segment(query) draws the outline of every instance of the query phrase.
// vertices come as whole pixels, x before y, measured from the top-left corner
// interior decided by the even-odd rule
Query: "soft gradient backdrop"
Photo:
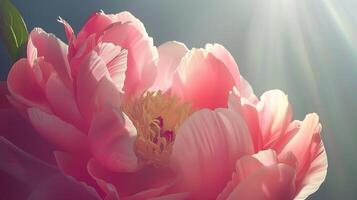
[[[114,13],[126,10],[131,12],[145,24],[147,31],[153,38],[157,46],[168,40],[177,40],[185,43],[189,48],[196,47],[204,47],[206,42],[223,44],[232,53],[240,67],[241,74],[251,83],[257,95],[261,95],[264,90],[279,88],[287,93],[294,108],[294,118],[302,120],[306,113],[316,112],[320,115],[323,126],[323,138],[328,155],[329,167],[327,178],[325,182],[316,194],[312,195],[310,199],[357,199],[357,132],[357,64],[357,0],[227,0],[221,1],[199,0],[179,0],[175,1],[159,0],[124,1],[120,0],[62,0],[58,1],[30,0],[13,0],[14,4],[19,8],[30,30],[37,26],[44,28],[48,32],[52,32],[64,40],[64,32],[61,25],[55,20],[60,16],[70,22],[75,30],[79,30],[84,21],[92,12],[102,10],[108,13]],[[5,80],[10,66],[10,62],[2,45],[0,42],[0,79]]]

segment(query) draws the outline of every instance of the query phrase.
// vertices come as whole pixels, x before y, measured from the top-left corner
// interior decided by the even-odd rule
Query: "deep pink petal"
[[[59,169],[67,175],[74,177],[76,180],[86,182],[86,183],[94,186],[95,184],[94,180],[92,179],[87,170],[88,155],[84,154],[77,154],[69,153],[61,151],[56,151],[53,153],[56,160],[56,163]]]
[[[44,112],[37,108],[28,108],[28,114],[29,118],[32,124],[39,133],[45,138],[49,141],[58,146],[62,148],[63,150],[71,152],[84,152],[88,149],[87,139],[86,135],[72,125],[65,122],[56,116]]]
[[[187,47],[182,43],[174,41],[170,41],[163,44],[158,47],[159,60],[158,61],[157,75],[154,83],[150,90],[156,91],[158,90],[165,91],[171,86],[174,73],[176,70],[180,62],[183,57],[188,51]]]
[[[176,95],[181,97],[186,101],[192,103],[195,108],[210,108],[212,109],[220,107],[227,107],[227,103],[229,92],[236,84],[233,76],[227,66],[211,52],[201,49],[193,49],[183,58],[177,70],[177,73],[174,78],[172,90]]]
[[[0,81],[0,109],[7,108],[8,108],[12,107],[10,102],[8,100],[7,96],[10,95],[10,94],[7,87],[7,82],[5,81]]]
[[[171,158],[173,167],[177,169],[179,175],[182,179],[179,188],[180,191],[186,191],[190,192],[193,198],[205,199],[217,196],[230,178],[236,161],[240,156],[253,153],[253,148],[248,131],[241,116],[237,113],[224,109],[214,111],[208,110],[201,110],[194,113],[181,125],[174,144]]]
[[[160,195],[166,191],[170,187],[175,183],[176,178],[173,174],[171,170],[167,168],[159,168],[152,166],[147,165],[135,172],[119,173],[111,171],[104,167],[94,160],[91,160],[88,164],[88,170],[92,177],[96,180],[98,185],[108,194],[118,193],[121,198],[126,199],[148,199]]]
[[[35,156],[40,159],[45,161],[49,163],[54,163],[52,152],[54,150],[54,146],[50,144],[50,143],[40,136],[27,119],[15,108],[0,108],[0,135],[4,137],[28,153]]]
[[[136,136],[136,129],[130,120],[126,115],[115,108],[109,106],[105,109],[104,109],[94,117],[89,132],[89,137],[93,154],[97,161],[104,166],[109,169],[116,172],[128,172],[135,171],[137,167],[137,158],[134,151],[134,144]]]
[[[90,200],[94,199],[99,200],[100,198],[94,189],[83,183],[78,182],[72,178],[64,175],[58,169],[39,160],[33,157],[19,149],[4,138],[0,136],[0,171],[5,173],[23,183],[21,186],[12,192],[19,192],[24,185],[29,188],[29,193],[24,195],[30,200],[44,200],[51,199],[55,200],[64,199],[86,199]],[[0,189],[5,188],[2,184],[6,184],[6,180],[2,179]],[[7,196],[1,196],[5,198]]]

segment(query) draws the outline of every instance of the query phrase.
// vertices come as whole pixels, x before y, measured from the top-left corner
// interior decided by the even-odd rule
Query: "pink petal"
[[[170,41],[163,44],[158,47],[159,60],[158,62],[157,75],[154,83],[150,90],[156,91],[158,90],[165,91],[171,86],[174,73],[176,70],[182,58],[188,51],[187,47],[182,43],[174,41]]]
[[[34,155],[40,159],[50,163],[54,163],[52,152],[54,148],[53,146],[41,137],[26,118],[28,116],[23,116],[19,113],[17,109],[12,107],[8,108],[0,108],[0,135],[4,137],[13,143],[14,143],[20,148],[24,150],[28,153]]]
[[[91,175],[97,182],[98,185],[103,189],[106,194],[113,194],[113,192],[119,194],[121,198],[126,199],[148,199],[160,195],[173,185],[175,178],[169,168],[159,168],[152,166],[147,165],[135,172],[121,173],[113,172],[108,170],[101,165],[95,160],[90,160],[88,164],[88,171]]]
[[[261,97],[261,101],[257,105],[257,109],[259,114],[260,126],[262,131],[263,139],[263,143],[264,147],[268,147],[274,143],[277,139],[283,135],[286,129],[290,123],[292,118],[292,109],[288,101],[287,97],[282,91],[278,90],[272,90],[264,93]]]
[[[63,24],[67,39],[67,40],[69,44],[68,50],[68,54],[67,58],[69,59],[73,57],[75,53],[75,44],[76,37],[72,28],[65,20],[60,17],[59,16],[58,22],[59,22]]]
[[[32,124],[39,133],[45,138],[54,144],[55,144],[62,148],[63,150],[71,152],[81,152],[86,151],[87,145],[87,139],[86,135],[72,125],[67,123],[63,121],[59,118],[54,115],[48,114],[36,108],[28,108],[28,114],[29,118]]]
[[[23,183],[16,188],[16,192],[22,191],[20,190],[25,185],[30,191],[26,199],[33,200],[44,200],[51,199],[55,200],[64,199],[86,199],[90,200],[94,199],[99,200],[100,198],[94,189],[83,183],[78,182],[72,178],[66,176],[56,168],[38,160],[30,155],[19,149],[4,138],[0,136],[0,170]],[[2,181],[0,185],[0,189],[5,188],[3,184],[9,182],[1,178]],[[2,195],[5,199],[7,197]]]
[[[300,184],[300,189],[295,199],[306,199],[308,196],[317,191],[320,186],[324,181],[326,177],[328,165],[326,152],[324,147],[320,139],[319,138],[316,142],[316,139],[314,139],[317,146],[316,145],[316,150],[312,156],[311,157],[311,161],[305,174],[306,174],[304,178],[302,180]]]
[[[46,95],[49,102],[55,114],[67,122],[71,123],[80,129],[84,127],[84,124],[83,119],[79,111],[75,97],[72,91],[67,88],[61,80],[56,74],[53,74],[49,79],[47,83],[46,91]]]
[[[248,103],[242,103],[242,106],[240,102],[245,100],[241,98],[241,101],[237,101],[232,100],[235,98],[239,98],[235,95],[231,93],[229,100],[229,108],[232,109],[237,109],[237,106],[240,110],[241,109],[245,119],[247,125],[254,145],[255,152],[257,152],[263,148],[263,137],[259,121],[259,114],[255,106]]]
[[[93,35],[98,35],[104,31],[107,27],[113,23],[116,23],[113,20],[102,12],[99,12],[92,14],[87,20],[85,24],[82,28],[78,34],[77,41],[78,46],[80,44],[90,35],[95,34]]]
[[[60,151],[56,151],[52,154],[54,154],[58,168],[62,171],[67,175],[74,177],[76,180],[85,182],[88,184],[95,185],[95,183],[92,179],[87,171],[87,169],[88,155],[82,154],[78,154],[68,153]]]
[[[185,200],[189,198],[189,194],[187,193],[177,193],[173,194],[170,194],[157,197],[153,198],[148,199],[150,200]]]
[[[95,101],[94,101],[96,112],[99,112],[104,109],[108,106],[112,106],[118,108],[121,106],[123,98],[123,93],[113,82],[109,77],[103,77],[98,84],[97,89],[95,95]]]
[[[103,33],[101,40],[107,43],[112,43],[128,50],[128,60],[126,73],[126,77],[124,85],[124,90],[127,95],[139,95],[153,84],[156,74],[156,67],[157,51],[153,44],[152,38],[148,37],[147,33],[141,30],[137,29],[137,25],[133,22],[127,23],[117,22],[106,29]]]
[[[293,168],[287,165],[283,164],[275,164],[277,165],[266,166],[259,169],[248,177],[237,186],[232,192],[226,200],[246,199],[267,200],[292,199],[294,195],[295,189],[294,180],[295,182],[295,172]]]
[[[110,43],[100,43],[97,47],[96,52],[97,50],[98,54],[103,60],[106,64],[109,73],[113,81],[117,86],[120,90],[122,90],[124,85],[125,77],[125,73],[127,69],[127,58],[128,52],[120,47]]]
[[[253,90],[248,81],[242,76],[240,76],[240,87],[239,91],[242,98],[243,98],[248,102],[251,104],[255,105],[257,104],[259,100],[258,99],[255,95]]]
[[[205,48],[208,52],[210,52],[217,58],[222,62],[223,62],[226,67],[229,71],[234,80],[235,84],[235,87],[237,87],[239,91],[241,88],[240,84],[241,80],[238,66],[235,61],[233,57],[229,52],[229,51],[219,44],[207,44]]]
[[[287,142],[282,149],[277,153],[281,156],[283,156],[289,152],[292,152],[297,159],[298,162],[300,166],[305,166],[303,165],[307,162],[306,157],[310,150],[310,145],[314,134],[316,129],[319,125],[319,117],[315,114],[310,114],[308,115],[307,115],[302,123],[300,128],[298,132],[289,140]]]
[[[113,171],[118,172],[128,172],[135,171],[137,167],[137,158],[134,151],[134,144],[136,136],[136,129],[128,117],[123,113],[109,106],[105,109],[104,109],[94,117],[89,132],[89,137],[93,153],[98,162],[107,168]]]
[[[50,110],[48,107],[45,96],[41,88],[38,84],[36,80],[32,69],[27,60],[28,59],[20,59],[14,64],[9,73],[7,81],[9,90],[12,96],[18,101],[28,106],[40,107],[44,110]]]
[[[172,160],[172,166],[178,170],[178,174],[182,178],[179,189],[183,191],[191,192],[192,198],[205,199],[217,196],[230,178],[234,167],[234,164],[238,158],[244,155],[253,153],[253,148],[250,137],[243,120],[239,113],[234,112],[224,109],[213,111],[205,109],[194,113],[181,125],[174,144],[171,158]]]
[[[172,90],[177,96],[181,96],[186,101],[192,103],[195,108],[210,108],[212,109],[220,107],[227,107],[227,103],[229,92],[235,85],[235,75],[231,74],[229,68],[219,59],[213,54],[207,50],[199,49],[193,49],[183,58],[178,68],[173,82],[173,86]]]
[[[79,108],[82,114],[88,122],[91,120],[93,113],[93,107],[95,96],[96,90],[100,81],[104,77],[110,77],[104,61],[96,52],[92,51],[91,53],[87,55],[85,59],[82,62],[79,67],[79,71],[78,76],[76,82],[77,99]]]
[[[64,82],[67,87],[70,87],[69,83],[71,79],[70,74],[70,69],[69,64],[67,58],[67,45],[65,44],[55,36],[53,34],[49,34],[39,28],[35,28],[30,34],[29,39],[29,43],[28,47],[27,52],[30,65],[33,65],[34,61],[35,61],[36,57],[44,57],[45,61],[51,64],[54,68],[63,82]]]
[[[5,81],[0,81],[0,109],[6,108],[10,108],[12,107],[10,103],[7,98],[8,94],[9,96],[10,94],[7,87],[7,82]]]

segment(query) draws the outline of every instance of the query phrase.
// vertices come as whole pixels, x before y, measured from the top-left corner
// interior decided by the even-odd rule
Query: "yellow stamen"
[[[151,163],[158,166],[163,166],[168,163],[172,148],[178,129],[181,124],[192,112],[191,106],[187,103],[183,103],[176,97],[168,94],[164,94],[160,91],[156,92],[148,92],[138,98],[127,100],[122,106],[123,111],[125,112],[132,121],[137,130],[138,135],[135,144],[135,153],[141,160],[147,163]]]

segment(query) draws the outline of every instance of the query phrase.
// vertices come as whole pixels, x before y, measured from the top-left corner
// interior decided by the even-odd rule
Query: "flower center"
[[[156,92],[147,92],[138,98],[127,100],[122,107],[123,110],[132,121],[137,130],[137,138],[135,144],[135,153],[140,159],[142,161],[149,164],[153,164],[159,166],[164,166],[168,164],[169,159],[174,141],[179,127],[184,120],[191,114],[192,110],[190,104],[181,102],[177,97],[168,94],[164,94],[160,91]]]

